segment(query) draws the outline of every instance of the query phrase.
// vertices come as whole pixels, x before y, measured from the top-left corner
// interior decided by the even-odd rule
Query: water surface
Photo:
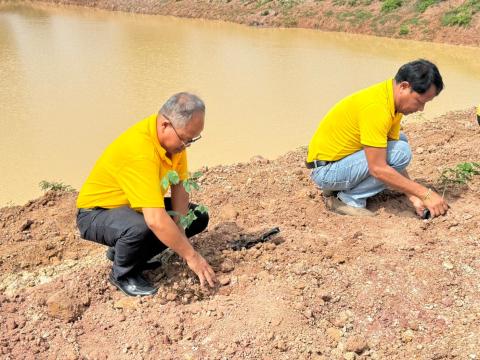
[[[229,23],[108,12],[91,9],[18,6],[4,7],[0,11],[0,197],[0,204],[22,203],[40,194],[37,183],[42,179],[61,181],[79,188],[103,149],[127,127],[156,111],[172,93],[185,90],[199,94],[207,104],[207,121],[202,140],[192,146],[189,155],[192,170],[205,165],[228,164],[247,160],[257,154],[272,158],[307,143],[321,118],[335,102],[354,91],[393,76],[400,65],[415,58],[424,57],[436,62],[445,78],[446,90],[428,106],[422,118],[430,118],[450,110],[462,109],[478,104],[480,89],[480,49],[301,29],[257,29]]]

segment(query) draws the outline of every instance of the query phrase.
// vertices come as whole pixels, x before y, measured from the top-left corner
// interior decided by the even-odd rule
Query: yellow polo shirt
[[[164,207],[164,195],[167,190],[162,188],[160,181],[169,170],[176,170],[181,180],[185,180],[188,176],[186,150],[174,155],[170,159],[158,141],[156,120],[157,114],[150,116],[131,127],[110,144],[98,160],[89,176],[80,191],[77,201],[77,208],[91,208],[95,207],[114,208],[126,205],[137,210],[146,207]]]
[[[336,104],[327,114],[320,123],[309,145],[307,161],[319,160],[330,161],[336,161],[362,149],[366,146],[385,148],[389,139],[398,141],[400,133],[400,122],[403,115],[395,112],[393,93],[393,78],[357,92],[345,98]]]

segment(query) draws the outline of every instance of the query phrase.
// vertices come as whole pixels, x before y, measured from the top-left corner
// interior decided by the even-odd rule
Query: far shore
[[[50,0],[36,1],[0,0],[0,5],[13,3],[36,4],[40,3],[61,6],[65,5],[97,8],[106,10],[157,15],[166,15],[178,17],[226,21],[258,27],[287,27],[308,28],[329,31],[353,33],[403,39],[407,39],[476,47],[480,47],[480,12],[474,12],[469,19],[462,19],[461,25],[454,24],[445,25],[445,16],[456,10],[450,2],[442,2],[431,5],[425,9],[419,10],[417,1],[405,0],[399,8],[389,12],[382,11],[383,1],[366,1],[362,2],[354,0],[346,1],[336,0],[314,1],[310,2],[289,0],[278,1],[266,0],[166,0],[162,1],[136,0],[127,1],[117,0]]]

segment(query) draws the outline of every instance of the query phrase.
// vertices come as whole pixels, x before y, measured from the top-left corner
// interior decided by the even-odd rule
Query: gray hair
[[[185,92],[180,92],[170,97],[161,108],[159,112],[160,115],[163,115],[168,118],[176,128],[182,128],[186,126],[191,119],[193,114],[199,111],[205,113],[205,105],[203,101],[197,96],[193,94]]]

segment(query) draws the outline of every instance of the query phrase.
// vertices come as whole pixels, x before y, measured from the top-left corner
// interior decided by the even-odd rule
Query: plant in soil
[[[186,215],[182,215],[172,210],[168,211],[169,215],[178,217],[180,225],[185,229],[190,226],[197,217],[194,212],[198,212],[203,214],[208,212],[208,208],[204,205],[200,204],[201,205],[197,205],[195,209],[190,209]],[[189,178],[181,182],[185,190],[191,195],[194,190],[200,190],[200,186],[198,183],[198,179],[202,176],[202,172],[196,172],[191,174]],[[161,185],[165,191],[170,185],[177,185],[180,181],[178,173],[173,170],[169,170],[166,174],[161,181]]]
[[[438,180],[438,183],[443,190],[443,195],[448,188],[453,188],[466,185],[468,186],[468,182],[472,179],[474,175],[480,175],[480,163],[470,162],[458,163],[454,168],[447,168],[443,170]]]
[[[73,187],[62,182],[59,182],[42,180],[39,184],[40,189],[45,192],[49,191],[68,192],[74,191]]]

